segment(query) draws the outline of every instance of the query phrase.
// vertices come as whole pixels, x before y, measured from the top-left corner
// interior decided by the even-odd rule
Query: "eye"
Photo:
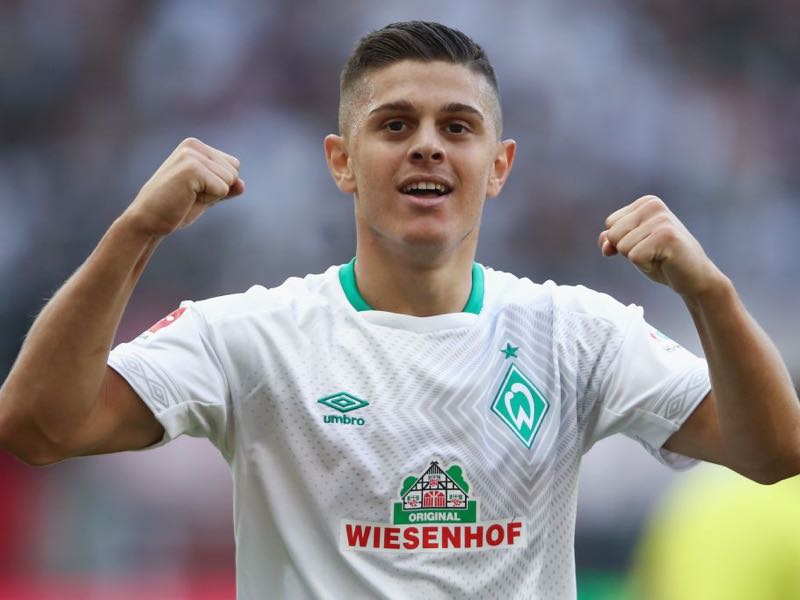
[[[385,126],[389,131],[396,132],[400,132],[404,130],[405,125],[402,121],[397,120],[388,122]]]
[[[451,123],[447,125],[447,129],[449,133],[458,134],[465,133],[467,130],[465,125],[461,123]]]

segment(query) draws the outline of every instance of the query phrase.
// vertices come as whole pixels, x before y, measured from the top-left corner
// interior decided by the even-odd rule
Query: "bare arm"
[[[106,364],[121,316],[145,266],[163,237],[197,219],[211,204],[243,193],[243,183],[238,177],[238,160],[192,138],[181,143],[146,184],[132,204],[113,224],[88,259],[51,299],[34,322],[17,359],[0,391],[0,445],[30,464],[47,464],[72,456],[141,448],[156,442],[163,433],[161,426],[127,383]]]
[[[667,449],[725,465],[750,478],[763,483],[773,483],[800,472],[800,406],[789,375],[780,356],[770,340],[744,308],[732,285],[723,283],[702,297],[685,299],[701,339],[709,366],[713,390],[703,402],[703,411],[698,411],[664,444]]]
[[[665,448],[688,456],[722,464],[760,483],[772,483],[800,473],[800,404],[784,363],[771,341],[745,309],[729,279],[708,258],[700,245],[659,198],[646,196],[610,215],[605,225],[609,228],[600,235],[599,243],[605,256],[621,253],[651,279],[669,286],[682,296],[694,321],[708,361],[712,390],[681,428],[665,443]]]

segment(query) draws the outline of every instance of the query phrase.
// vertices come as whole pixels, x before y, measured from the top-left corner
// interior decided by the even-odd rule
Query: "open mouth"
[[[453,189],[449,186],[441,183],[426,181],[421,181],[408,184],[400,188],[400,191],[405,194],[411,195],[420,198],[435,198],[443,196],[450,193]]]

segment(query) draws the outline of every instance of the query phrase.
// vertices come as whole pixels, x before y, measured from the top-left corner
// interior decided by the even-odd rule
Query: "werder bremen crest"
[[[460,465],[452,464],[444,470],[437,460],[432,460],[422,473],[407,476],[399,489],[399,502],[392,503],[392,524],[345,520],[341,521],[340,544],[343,550],[409,552],[453,552],[497,549],[524,546],[526,542],[525,522],[518,518],[514,518],[483,522],[478,522],[478,501],[470,496],[470,486],[463,473]]]
[[[549,403],[538,389],[519,369],[515,364],[511,364],[492,403],[492,409],[526,447],[530,448],[545,416],[549,408]]]

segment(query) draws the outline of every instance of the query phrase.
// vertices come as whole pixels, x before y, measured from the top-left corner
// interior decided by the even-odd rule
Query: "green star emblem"
[[[519,347],[510,346],[510,343],[507,343],[505,348],[500,350],[500,351],[504,353],[506,359],[513,357],[518,359],[517,352],[519,349]]]

